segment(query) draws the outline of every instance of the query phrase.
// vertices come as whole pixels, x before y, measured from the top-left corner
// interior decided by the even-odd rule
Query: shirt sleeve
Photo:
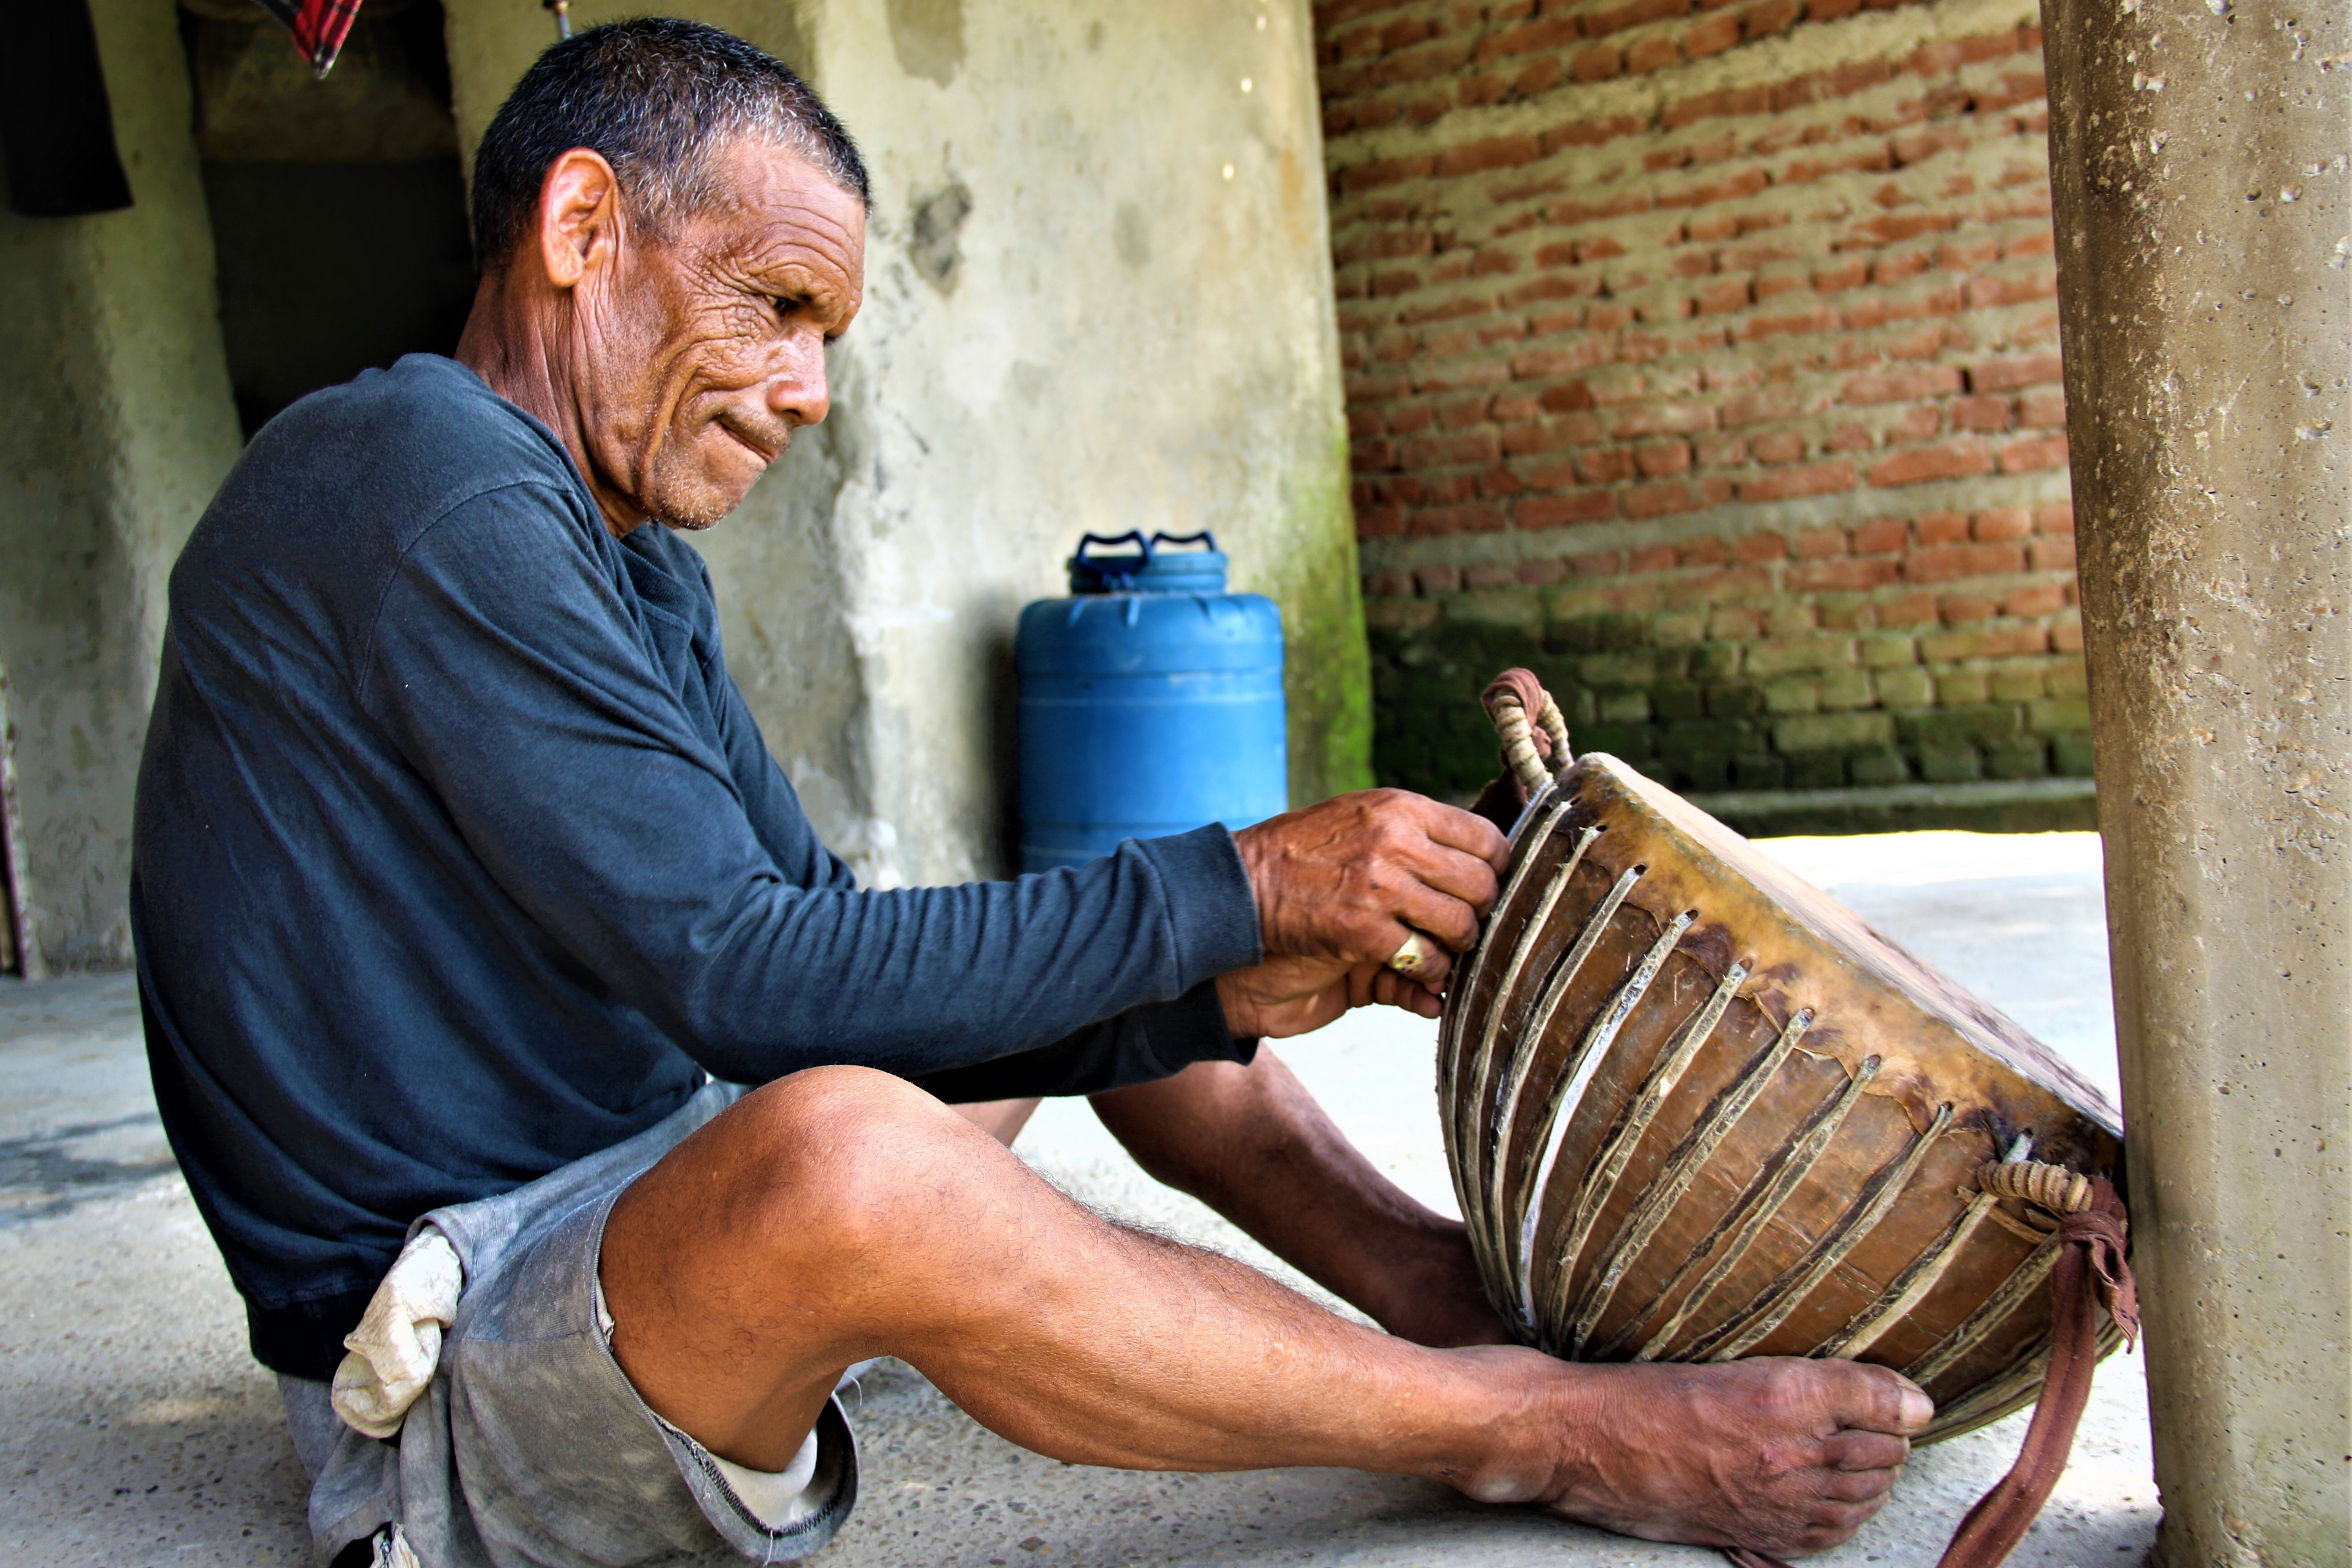
[[[1019,1098],[1087,1095],[1163,1079],[1200,1060],[1253,1062],[1259,1040],[1233,1037],[1213,980],[1174,1000],[1140,1005],[1048,1045],[982,1063],[920,1075],[914,1081],[946,1102],[955,1104]]]
[[[1246,873],[1223,827],[1126,845],[1103,861],[1009,881],[880,891],[856,890],[828,853],[795,881],[760,839],[725,751],[693,723],[623,596],[621,569],[559,491],[526,484],[473,498],[422,536],[387,591],[361,664],[361,700],[425,779],[497,884],[557,945],[719,1078],[754,1083],[809,1066],[849,1061],[917,1078],[1052,1046],[1144,1004],[1176,1002],[1216,974],[1257,962],[1260,939]]]

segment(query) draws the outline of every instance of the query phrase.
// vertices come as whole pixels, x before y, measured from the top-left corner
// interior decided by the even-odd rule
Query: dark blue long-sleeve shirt
[[[322,1376],[416,1215],[509,1189],[651,1126],[710,1076],[753,1084],[818,1063],[865,1063],[975,1098],[1099,1089],[1248,1051],[1229,1037],[1211,980],[1259,956],[1248,879],[1222,827],[1138,844],[1079,869],[956,888],[864,891],[817,839],[725,669],[709,580],[698,554],[657,523],[614,540],[559,441],[455,362],[416,355],[298,403],[257,436],[193,534],[172,576],[168,636],[136,807],[132,920],[159,1108],[194,1196],[247,1300],[257,1355],[278,1370]]]

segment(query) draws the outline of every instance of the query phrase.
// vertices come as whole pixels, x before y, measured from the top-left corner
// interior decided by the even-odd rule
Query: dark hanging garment
[[[129,207],[133,201],[116,146],[110,103],[88,0],[14,0],[4,8],[9,45],[0,50],[0,155],[4,155],[11,210],[34,218],[76,216]]]

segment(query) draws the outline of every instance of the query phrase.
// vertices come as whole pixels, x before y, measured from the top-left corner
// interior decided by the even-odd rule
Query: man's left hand
[[[1218,994],[1233,1037],[1283,1038],[1319,1029],[1350,1009],[1374,1004],[1401,1007],[1427,1018],[1437,1018],[1443,1006],[1438,992],[1378,963],[1344,964],[1332,960],[1294,956],[1271,958],[1252,968],[1227,973],[1217,978]]]

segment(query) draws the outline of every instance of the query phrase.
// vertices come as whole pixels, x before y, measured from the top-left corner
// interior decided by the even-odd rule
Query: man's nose
[[[825,359],[825,344],[821,333],[795,334],[787,350],[786,361],[768,386],[767,400],[770,409],[795,426],[812,426],[823,421],[829,410],[829,386]]]

